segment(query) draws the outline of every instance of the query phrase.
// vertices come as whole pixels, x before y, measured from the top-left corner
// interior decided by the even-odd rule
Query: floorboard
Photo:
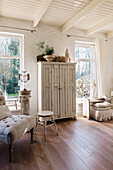
[[[87,118],[80,118],[80,117],[75,120],[69,119],[61,120],[57,121],[57,125],[59,134],[59,136],[55,135],[54,127],[50,126],[47,130],[47,140],[48,141],[44,142],[44,131],[42,126],[38,125],[35,131],[34,136],[34,141],[31,145],[30,140],[30,134],[24,135],[21,139],[16,142],[14,146],[13,161],[12,163],[9,163],[8,147],[5,143],[0,143],[0,170],[89,170],[87,169],[94,170],[113,170],[113,120],[108,122],[99,122],[92,120],[87,120]]]

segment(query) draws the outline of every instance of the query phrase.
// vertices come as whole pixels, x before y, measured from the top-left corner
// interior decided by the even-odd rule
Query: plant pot
[[[48,62],[52,62],[55,56],[53,55],[45,55],[44,57],[47,61]]]

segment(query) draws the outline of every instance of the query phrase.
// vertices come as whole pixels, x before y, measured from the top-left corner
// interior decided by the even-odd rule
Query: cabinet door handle
[[[59,90],[62,90],[62,88],[59,88]]]
[[[53,86],[56,87],[58,87],[58,85]]]

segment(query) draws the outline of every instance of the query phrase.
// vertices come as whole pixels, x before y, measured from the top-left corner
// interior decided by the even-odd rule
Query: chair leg
[[[12,162],[13,156],[13,145],[10,145],[9,143],[9,161]]]
[[[33,132],[34,128],[33,128],[30,130],[31,134],[31,142],[33,142]]]
[[[58,132],[56,124],[54,118],[54,116],[52,116],[52,120],[54,124],[56,132],[56,135],[58,135]]]
[[[44,124],[44,139],[46,142],[46,129],[47,121],[45,119]]]
[[[38,124],[39,122],[39,118],[41,117],[37,116],[36,121],[36,128]]]

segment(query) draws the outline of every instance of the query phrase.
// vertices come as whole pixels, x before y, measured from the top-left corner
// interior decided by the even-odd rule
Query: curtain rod
[[[9,28],[21,30],[28,31],[32,32],[30,33],[36,32],[36,30],[29,29],[19,28],[7,26],[1,26],[0,24],[0,27],[5,28]]]
[[[74,37],[81,38],[85,38],[94,40],[96,38],[91,38],[78,36],[74,35],[67,34],[66,36],[69,38],[70,37]]]

